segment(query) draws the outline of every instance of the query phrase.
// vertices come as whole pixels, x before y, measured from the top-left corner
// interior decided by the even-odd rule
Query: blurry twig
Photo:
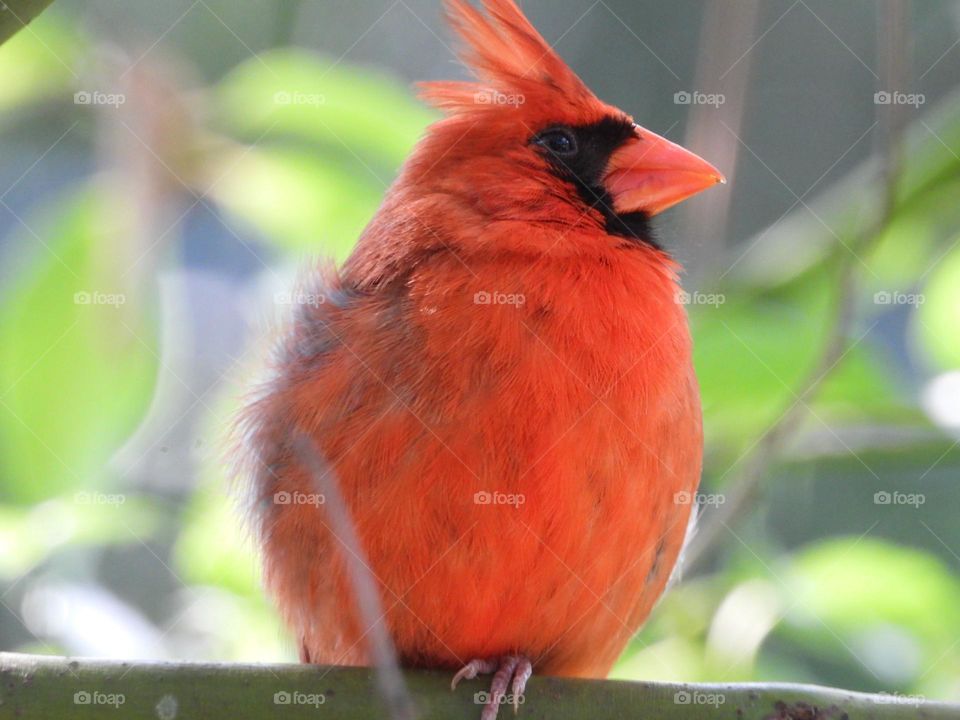
[[[317,488],[325,499],[324,505],[335,536],[344,546],[344,557],[362,623],[368,630],[371,653],[377,672],[377,685],[393,720],[411,720],[416,717],[415,709],[397,662],[393,644],[385,626],[385,613],[382,608],[374,576],[367,565],[360,541],[332,469],[324,460],[313,442],[302,433],[293,439],[293,449],[298,459],[309,472]]]
[[[738,157],[742,149],[739,142],[730,142],[730,134],[741,136],[747,92],[755,53],[742,51],[753,45],[759,13],[759,0],[745,0],[735,3],[713,0],[704,7],[694,91],[716,96],[717,103],[691,102],[684,145],[699,154],[710,159],[725,175],[731,188],[735,186]],[[717,263],[725,251],[728,238],[728,221],[732,192],[728,189],[722,192],[709,193],[690,201],[683,219],[682,237],[689,243],[697,241],[699,245],[686,249],[692,255],[696,252],[697,262],[690,265],[694,275],[690,281],[695,287],[716,269]],[[717,132],[724,125],[729,133]],[[707,237],[710,242],[700,242]]]
[[[721,532],[737,522],[753,504],[764,478],[789,441],[794,437],[809,410],[809,405],[825,381],[834,373],[851,346],[849,335],[856,316],[856,301],[859,289],[855,276],[857,259],[883,232],[891,220],[896,205],[898,180],[902,161],[901,140],[905,124],[904,108],[893,103],[878,106],[880,134],[877,153],[881,160],[881,173],[885,181],[882,204],[873,221],[843,250],[837,247],[836,311],[820,358],[796,391],[793,403],[766,432],[743,461],[743,469],[732,482],[725,502],[719,509],[707,516],[686,553],[685,564],[690,569],[705,559],[710,551],[716,549]],[[878,41],[881,63],[880,76],[886,90],[900,90],[906,88],[910,3],[903,0],[885,0],[879,14]]]
[[[273,37],[273,45],[279,47],[290,45],[297,28],[297,23],[302,5],[302,0],[279,0],[275,5],[275,14],[276,22]]]

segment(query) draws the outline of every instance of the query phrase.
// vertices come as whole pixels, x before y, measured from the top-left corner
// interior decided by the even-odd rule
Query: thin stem
[[[880,134],[880,177],[883,184],[881,206],[875,217],[847,248],[836,247],[834,254],[837,259],[836,309],[820,358],[795,391],[792,404],[766,432],[742,462],[743,469],[729,485],[726,501],[719,509],[707,516],[685,555],[685,565],[689,570],[701,563],[718,547],[722,531],[737,523],[753,507],[763,481],[787,444],[793,439],[809,413],[809,406],[826,380],[837,371],[851,346],[849,338],[856,318],[856,303],[859,293],[855,270],[858,256],[868,250],[880,238],[892,219],[896,206],[898,181],[902,164],[903,108],[892,103],[878,106]],[[881,79],[889,91],[904,90],[909,42],[909,3],[905,0],[886,0],[879,17],[878,42],[881,58]]]

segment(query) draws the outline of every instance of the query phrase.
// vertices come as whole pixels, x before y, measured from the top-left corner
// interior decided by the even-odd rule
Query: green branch
[[[24,27],[51,4],[52,0],[0,0],[0,45]]]
[[[85,660],[0,653],[0,719],[45,720],[122,718],[126,720],[170,720],[189,718],[243,720],[289,718],[379,720],[388,716],[377,695],[375,671],[367,668],[278,665],[151,663]],[[529,683],[519,717],[561,720],[565,718],[687,720],[727,718],[742,720],[904,720],[908,718],[958,720],[960,706],[891,695],[871,695],[813,686],[781,684],[722,684],[698,685],[561,679],[535,676]],[[477,720],[481,708],[474,696],[487,690],[489,678],[462,683],[455,692],[450,690],[450,672],[405,671],[404,677],[422,718]],[[514,714],[507,706],[499,714],[505,720]]]

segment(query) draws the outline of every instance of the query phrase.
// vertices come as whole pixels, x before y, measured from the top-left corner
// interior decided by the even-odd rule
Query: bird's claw
[[[532,664],[530,660],[524,657],[519,657],[517,666],[514,671],[511,689],[514,710],[514,714],[518,713],[521,699],[526,688],[526,683],[532,675]]]
[[[488,660],[474,659],[468,663],[455,674],[451,682],[451,690],[455,689],[461,680],[470,680],[476,678],[478,674],[487,674],[492,673],[498,668],[499,664],[497,660]]]
[[[527,683],[532,674],[532,663],[528,658],[521,656],[506,656],[496,659],[473,659],[456,673],[451,683],[451,688],[455,689],[458,683],[464,679],[474,679],[480,674],[494,673],[489,696],[481,714],[481,720],[496,720],[500,705],[509,685],[514,714],[518,712],[520,703]]]

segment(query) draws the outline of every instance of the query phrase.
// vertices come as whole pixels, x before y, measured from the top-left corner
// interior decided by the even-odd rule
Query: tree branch
[[[9,654],[0,654],[0,718],[39,720],[123,718],[127,720],[169,720],[191,718],[242,720],[289,718],[323,718],[359,720],[380,720],[387,715],[376,686],[376,672],[369,668],[275,665],[140,663]],[[733,718],[740,720],[833,720],[848,719],[899,720],[922,717],[926,720],[956,720],[960,715],[960,705],[931,702],[907,696],[863,694],[809,685],[767,684],[719,684],[701,685],[585,680],[534,677],[529,684],[520,716],[561,720],[567,718],[689,720]],[[449,690],[450,673],[408,670],[403,673],[423,718],[477,720],[482,707],[474,701],[475,693],[486,693],[488,678],[463,683],[456,691]],[[507,707],[500,712],[503,718],[513,716]]]
[[[0,0],[0,45],[24,27],[51,4],[53,0]]]

